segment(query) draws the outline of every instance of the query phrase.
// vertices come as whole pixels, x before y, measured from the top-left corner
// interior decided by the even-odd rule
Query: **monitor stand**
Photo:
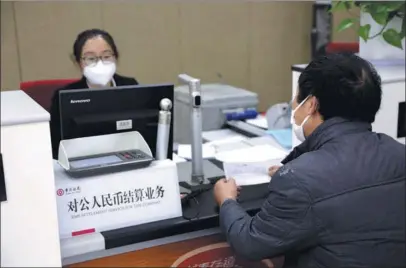
[[[213,178],[216,178],[224,176],[223,170],[218,167],[214,164],[207,160],[203,160],[203,164],[204,176],[202,183],[196,181],[192,179],[192,162],[185,162],[177,163],[178,174],[179,180],[179,184],[181,188],[181,192],[187,192],[202,191],[209,190],[212,186]]]

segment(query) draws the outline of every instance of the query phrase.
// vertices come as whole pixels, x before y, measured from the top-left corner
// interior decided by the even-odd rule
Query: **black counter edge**
[[[105,241],[105,250],[129,245],[148,241],[192,232],[219,227],[219,215],[215,216],[202,218],[188,221],[182,218],[178,218],[166,220],[145,224],[101,232],[102,235]],[[255,214],[260,210],[260,208],[246,210],[251,215]]]
[[[305,68],[292,65],[291,67],[291,71],[303,72]]]

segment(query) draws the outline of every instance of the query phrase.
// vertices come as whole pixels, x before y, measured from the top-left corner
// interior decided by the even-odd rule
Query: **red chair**
[[[52,80],[46,80],[28,81],[20,83],[20,89],[22,90],[39,104],[48,111],[50,111],[51,102],[53,95],[56,90],[65,86],[71,83],[78,81],[78,79],[56,79]]]
[[[326,49],[327,54],[343,52],[359,53],[359,43],[353,43],[335,42],[337,43],[332,42],[334,43],[329,43],[326,48]]]

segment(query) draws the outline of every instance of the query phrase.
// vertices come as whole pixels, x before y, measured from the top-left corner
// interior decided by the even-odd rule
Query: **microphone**
[[[170,131],[171,116],[172,102],[169,98],[165,98],[161,100],[160,105],[160,109],[158,123],[157,137],[156,148],[156,159],[158,160],[162,160],[167,159],[168,151],[168,147]]]

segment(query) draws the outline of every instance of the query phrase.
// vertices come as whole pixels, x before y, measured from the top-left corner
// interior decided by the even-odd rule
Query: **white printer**
[[[256,109],[258,105],[258,95],[247,90],[223,84],[201,84],[202,118],[202,131],[207,131],[221,129],[227,120],[224,112],[236,109]],[[191,110],[189,88],[186,84],[185,86],[179,86],[175,88],[174,105],[174,143],[191,144],[191,129],[190,108]]]

